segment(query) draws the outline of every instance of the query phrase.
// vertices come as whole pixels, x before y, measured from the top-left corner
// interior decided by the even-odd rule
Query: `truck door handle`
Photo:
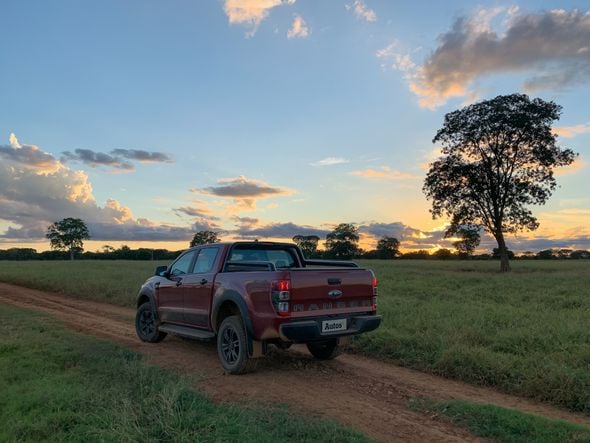
[[[200,282],[201,285],[204,285],[208,282],[207,279],[203,278]]]
[[[176,283],[176,285],[178,288],[181,284],[182,286],[182,280],[178,280]]]

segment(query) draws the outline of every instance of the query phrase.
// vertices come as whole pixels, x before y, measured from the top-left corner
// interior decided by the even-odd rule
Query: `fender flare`
[[[155,316],[158,322],[159,318],[157,307],[157,304],[155,298],[155,294],[152,288],[148,287],[144,287],[140,292],[136,298],[136,308],[139,308],[142,299],[147,298],[150,305]]]
[[[245,327],[248,340],[249,354],[253,355],[253,343],[254,331],[251,318],[248,309],[247,305],[242,296],[237,292],[229,290],[214,298],[212,305],[211,316],[211,325],[213,332],[217,333],[217,320],[220,308],[224,302],[229,301],[233,302],[238,308]]]

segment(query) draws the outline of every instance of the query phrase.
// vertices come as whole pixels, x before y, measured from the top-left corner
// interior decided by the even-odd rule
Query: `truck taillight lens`
[[[377,310],[377,302],[378,288],[378,284],[377,280],[375,276],[373,276],[372,283],[373,290],[372,307],[372,311],[376,312]]]
[[[281,280],[277,280],[272,282],[271,291],[271,300],[274,307],[277,312],[280,316],[290,316],[290,307],[289,303],[290,297],[290,280],[283,279]]]

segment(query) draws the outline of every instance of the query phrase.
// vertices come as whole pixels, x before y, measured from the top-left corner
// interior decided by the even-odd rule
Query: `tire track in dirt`
[[[563,419],[590,427],[590,417],[495,391],[450,380],[356,355],[343,355],[334,361],[322,362],[314,360],[303,347],[295,347],[289,351],[274,350],[266,357],[259,360],[256,372],[240,376],[225,375],[218,361],[214,343],[204,343],[170,337],[158,344],[141,343],[136,337],[133,323],[134,309],[126,308],[0,283],[0,302],[47,313],[59,319],[73,329],[93,335],[108,338],[132,348],[145,355],[150,363],[197,376],[197,386],[215,400],[223,402],[246,402],[251,399],[289,404],[296,411],[306,414],[323,415],[358,429],[365,434],[380,441],[477,441],[469,433],[435,417],[415,412],[408,408],[408,399],[417,396],[425,396],[437,399],[459,399],[482,403],[490,403],[556,419]]]

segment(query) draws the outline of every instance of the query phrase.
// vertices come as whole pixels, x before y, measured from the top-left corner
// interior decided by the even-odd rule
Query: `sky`
[[[371,248],[383,235],[398,237],[404,250],[449,247],[443,237],[447,219],[432,220],[422,186],[429,163],[436,159],[439,147],[431,143],[447,112],[502,94],[521,92],[560,104],[564,110],[554,129],[560,145],[580,153],[575,164],[557,171],[559,187],[546,205],[532,208],[540,223],[538,231],[508,237],[508,246],[516,251],[556,248],[590,249],[590,166],[590,10],[586,1],[523,1],[513,2],[353,0],[114,0],[90,1],[68,0],[0,0],[3,34],[0,44],[0,247],[31,247],[44,251],[50,246],[44,236],[49,224],[66,217],[81,217],[88,225],[93,239],[85,243],[87,251],[100,249],[103,245],[184,249],[196,230],[217,230],[223,239],[289,239],[296,234],[325,236],[337,223],[355,223],[361,232],[361,246]],[[492,248],[495,242],[485,237],[481,248]]]

